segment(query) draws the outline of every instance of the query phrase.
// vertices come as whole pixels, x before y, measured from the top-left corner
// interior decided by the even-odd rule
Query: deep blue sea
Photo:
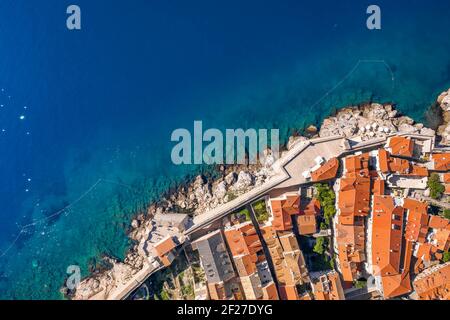
[[[63,285],[68,265],[80,265],[85,276],[90,265],[95,265],[103,253],[122,258],[129,244],[125,231],[132,216],[185,176],[201,169],[193,166],[176,167],[170,163],[171,133],[176,128],[192,129],[194,120],[203,120],[204,127],[235,128],[279,128],[284,138],[294,129],[300,129],[311,123],[319,124],[334,108],[366,101],[395,102],[402,112],[419,120],[440,92],[450,87],[450,0],[421,1],[377,0],[382,12],[382,30],[369,31],[366,27],[366,8],[374,1],[222,0],[163,1],[149,0],[112,1],[108,0],[42,0],[1,0],[0,9],[0,299],[61,299],[59,288]],[[79,4],[82,14],[82,31],[69,31],[66,27],[66,7],[71,4]]]

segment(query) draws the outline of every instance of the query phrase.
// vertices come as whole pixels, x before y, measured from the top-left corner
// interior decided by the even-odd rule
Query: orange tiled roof
[[[155,246],[155,250],[158,255],[161,256],[168,253],[169,252],[175,248],[176,246],[175,242],[174,242],[172,237],[169,237],[167,238],[156,245]]]
[[[317,226],[316,219],[315,215],[302,215],[297,217],[297,222],[298,230],[300,235],[310,235],[316,233],[317,229]]]
[[[450,183],[446,183],[445,186],[445,192],[444,190],[445,195],[450,195]]]
[[[372,193],[378,195],[384,195],[385,193],[385,180],[378,178],[374,178],[376,179],[373,179],[372,189]]]
[[[262,288],[263,292],[263,300],[279,300],[279,298],[276,286],[274,282],[270,282],[270,283]]]
[[[433,243],[436,247],[438,249],[442,251],[448,251],[450,248],[450,229],[437,229],[436,233],[434,234],[433,238],[435,242]]]
[[[392,298],[407,294],[412,291],[411,284],[410,270],[410,266],[413,250],[413,242],[407,241],[405,245],[404,255],[403,260],[403,269],[400,274],[382,276],[383,294],[385,298]]]
[[[338,246],[338,259],[342,275],[344,281],[351,282],[356,279],[356,276],[361,262],[365,261],[365,256],[364,252],[365,248],[365,234],[364,225],[358,225],[360,226],[338,224],[336,228],[336,239]]]
[[[274,230],[273,226],[269,225],[266,225],[261,228],[261,232],[266,243],[271,257],[279,284],[287,286],[301,284],[305,282],[305,278],[303,277],[307,272],[303,255],[298,245],[295,235],[291,232],[286,231],[284,232],[278,232]]]
[[[281,301],[282,300],[298,300],[300,299],[299,295],[295,286],[280,286],[279,288]]]
[[[405,276],[401,274],[397,274],[390,276],[383,276],[382,281],[384,297],[388,299],[388,298],[392,298],[407,294],[412,291],[409,274]]]
[[[449,171],[450,169],[450,153],[435,153],[433,154],[432,155],[432,159],[434,163],[434,170],[439,171]]]
[[[390,156],[390,154],[384,149],[379,149],[378,155],[378,159],[381,172],[386,173],[391,173],[389,172],[395,173],[401,175],[413,176],[424,177],[428,176],[428,169],[422,166],[417,165],[413,164],[407,160]]]
[[[388,144],[388,148],[390,148],[393,155],[412,157],[413,155],[414,143],[411,138],[407,137],[395,136],[390,138],[389,139]]]
[[[320,208],[321,208],[319,200],[315,198],[313,198],[305,207],[300,210],[300,214],[307,215],[316,215],[320,214]]]
[[[429,243],[419,243],[418,246],[417,252],[416,254],[417,260],[414,267],[414,273],[416,274],[423,270],[425,266],[425,263],[427,263],[431,262],[432,256],[431,257],[432,251],[432,245]]]
[[[323,275],[313,283],[314,295],[316,300],[345,300],[345,297],[340,279],[340,277],[338,273],[334,271],[328,273]]]
[[[233,256],[237,256],[245,254],[254,255],[263,248],[253,225],[251,222],[247,222],[230,229],[225,230],[224,234],[227,242],[229,246],[231,252]]]
[[[353,224],[355,216],[367,216],[370,209],[369,201],[370,203],[370,178],[360,176],[356,176],[352,178],[342,178],[340,182],[339,201],[338,206],[340,210],[339,221],[344,224]]]
[[[336,177],[339,167],[339,160],[336,158],[332,158],[326,162],[318,169],[311,173],[311,177],[313,182],[317,182],[329,180],[333,179]]]
[[[450,173],[447,173],[443,174],[443,182],[446,183],[450,183]]]
[[[428,169],[425,167],[420,166],[416,165],[411,165],[411,169],[408,175],[411,176],[423,177],[427,177],[429,174]]]
[[[450,222],[449,220],[439,216],[438,216],[433,215],[429,217],[429,222],[428,224],[430,228],[436,229],[440,229],[447,228]]]
[[[415,290],[419,296],[420,299],[425,300],[442,300],[450,298],[449,291],[450,293],[450,262],[441,265],[435,266],[431,268],[427,269],[417,276],[413,283]]]
[[[233,259],[235,263],[236,268],[240,277],[250,276],[250,275],[254,274],[257,270],[256,263],[253,258],[253,257],[247,254],[248,255],[233,256]]]
[[[400,261],[402,245],[402,236],[403,214],[404,209],[401,207],[395,207],[393,197],[374,195],[373,212],[372,237],[372,262],[375,275],[389,276],[400,272]]]
[[[349,176],[362,175],[366,175],[366,177],[369,173],[369,153],[365,153],[360,155],[349,156],[345,158],[345,167],[346,175]]]
[[[300,199],[300,195],[286,195],[284,200],[283,198],[273,199],[270,200],[272,211],[273,216],[273,220],[272,224],[277,231],[292,230],[292,222],[291,215],[299,214]]]
[[[403,207],[408,211],[408,215],[406,227],[405,232],[405,239],[409,241],[417,241],[423,243],[427,240],[425,238],[428,231],[428,220],[429,218],[427,213],[428,205],[427,203],[408,198],[404,200]]]
[[[379,161],[380,170],[384,173],[388,173],[390,172],[389,163],[389,156],[388,152],[384,149],[379,149],[378,154],[378,163]]]
[[[389,167],[390,171],[399,174],[409,174],[410,172],[410,162],[404,159],[396,158],[392,158],[391,156],[389,163]]]

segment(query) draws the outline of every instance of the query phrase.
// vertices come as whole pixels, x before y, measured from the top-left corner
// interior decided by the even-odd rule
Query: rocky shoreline
[[[176,191],[163,197],[160,201],[149,206],[147,212],[139,214],[131,223],[130,238],[136,243],[128,252],[123,262],[118,261],[108,257],[103,258],[112,268],[105,270],[97,270],[92,275],[81,282],[75,291],[71,291],[66,288],[61,289],[67,298],[81,300],[90,298],[100,292],[107,294],[118,284],[125,283],[143,268],[146,257],[138,250],[138,244],[148,238],[152,218],[158,213],[188,213],[194,216],[199,215],[233,199],[264,183],[273,174],[272,165],[276,160],[269,150],[265,150],[264,164],[258,165],[219,166],[219,179],[213,179],[200,175],[188,184],[180,186]],[[315,137],[325,137],[337,135],[348,137],[357,137],[363,141],[378,137],[382,137],[399,131],[427,135],[436,135],[435,131],[412,119],[399,113],[392,104],[365,103],[360,105],[342,108],[336,114],[325,119],[319,129],[314,126],[309,126],[305,131],[303,136],[291,136],[288,141],[281,155],[292,148],[296,143]],[[436,133],[441,136],[441,144],[450,145],[450,89],[440,95],[437,102],[442,111],[442,122]]]

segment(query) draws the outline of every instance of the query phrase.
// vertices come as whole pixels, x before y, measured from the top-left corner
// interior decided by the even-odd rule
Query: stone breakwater
[[[137,215],[131,223],[130,237],[136,244],[128,252],[123,262],[118,261],[108,257],[103,258],[112,267],[107,270],[97,271],[82,281],[75,291],[70,292],[67,288],[63,288],[63,293],[73,299],[108,298],[108,293],[115,288],[125,284],[144,267],[144,263],[147,258],[139,249],[139,244],[149,237],[152,219],[156,213],[188,213],[194,216],[207,212],[247,192],[253,188],[262,184],[273,175],[272,165],[275,160],[270,151],[265,150],[265,162],[261,165],[222,166],[219,168],[220,178],[214,180],[201,175],[197,176],[193,181],[181,186],[174,192],[163,197],[160,201],[149,206],[146,212]],[[353,106],[340,109],[336,114],[325,119],[319,129],[310,125],[305,131],[305,136],[290,136],[285,149],[281,156],[299,142],[315,137],[325,137],[339,135],[350,137],[358,137],[363,141],[398,132],[407,132],[428,135],[436,135],[435,131],[430,129],[408,117],[400,114],[392,104],[367,103],[357,106]],[[436,132],[442,138],[441,144],[450,144],[450,89],[440,95],[437,102],[442,111],[442,124]],[[99,292],[103,293],[101,297],[95,296]]]

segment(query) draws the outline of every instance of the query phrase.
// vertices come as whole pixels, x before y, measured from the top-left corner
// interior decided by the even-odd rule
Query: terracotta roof
[[[233,228],[225,230],[224,234],[231,252],[233,256],[245,255],[246,254],[254,256],[258,251],[262,250],[262,246],[253,224],[251,222],[247,222],[242,224],[235,226]],[[256,256],[254,260],[256,263]]]
[[[407,137],[397,136],[395,136],[388,139],[388,148],[390,148],[393,155],[412,157],[413,155],[414,143],[411,138]]]
[[[384,149],[380,149],[378,152],[378,159],[381,172],[386,173],[395,173],[401,175],[421,177],[428,177],[429,173],[427,168],[419,165],[413,164],[409,161],[401,158],[391,157],[389,153]]]
[[[356,279],[358,270],[360,266],[361,262],[365,261],[365,256],[364,252],[365,248],[365,234],[364,225],[357,226],[353,225],[346,225],[338,224],[336,228],[336,239],[338,246],[338,260],[344,282],[352,282]]]
[[[445,186],[445,192],[444,190],[445,195],[450,195],[450,183],[446,183]]]
[[[347,283],[350,283],[357,279],[362,263],[366,260],[365,253],[365,231],[363,218],[369,214],[370,208],[370,196],[371,188],[370,184],[369,157],[369,153],[364,153],[360,155],[346,157],[344,161],[345,165],[345,176],[340,179],[340,188],[338,196],[338,223],[336,227],[336,239],[338,246],[338,261],[343,280]]]
[[[208,289],[211,301],[212,300],[225,300],[227,299],[225,289],[223,283],[208,283]]]
[[[383,173],[387,173],[390,172],[389,163],[389,156],[388,152],[384,149],[379,149],[378,154],[378,160],[380,168],[380,169]]]
[[[308,202],[308,203],[304,208],[302,207],[300,211],[300,214],[307,215],[316,215],[316,216],[320,214],[320,208],[321,208],[319,200],[315,198],[312,199],[312,200]]]
[[[272,224],[276,230],[280,231],[292,229],[292,222],[291,215],[299,214],[300,199],[300,195],[294,194],[296,195],[286,195],[282,198],[270,199],[270,206],[272,210],[273,219]]]
[[[411,165],[410,170],[410,172],[406,175],[410,176],[425,177],[427,177],[429,174],[428,169],[425,167],[420,166],[416,165]]]
[[[311,173],[311,177],[313,182],[316,182],[330,180],[335,178],[337,174],[339,167],[339,160],[336,158],[332,158],[326,162],[318,169]]]
[[[339,199],[338,206],[340,210],[339,221],[344,224],[353,224],[355,216],[366,216],[369,214],[370,206],[369,204],[370,200],[370,178],[360,176],[356,176],[351,178],[342,178],[340,181]]]
[[[416,277],[413,283],[415,290],[419,296],[420,299],[425,300],[441,300],[450,298],[450,262],[435,266],[424,271]]]
[[[384,173],[389,173],[391,172],[402,175],[407,175],[412,173],[412,170],[410,162],[408,160],[392,157],[389,154],[385,149],[379,149],[378,154],[378,159],[380,170]],[[424,170],[416,168],[416,173],[420,174],[424,174]]]
[[[332,271],[321,276],[313,281],[313,287],[314,295],[316,300],[345,300],[345,297],[339,275],[336,271]]]
[[[431,262],[432,258],[431,253],[432,255],[432,245],[429,243],[420,243],[419,242],[418,247],[416,254],[417,260],[414,267],[414,273],[416,274],[423,270],[425,268],[425,264],[427,264]]]
[[[224,233],[229,248],[232,254],[236,268],[240,277],[246,277],[251,276],[257,272],[256,262],[257,264],[259,261],[258,252],[262,251],[262,246],[253,224],[249,222],[244,223],[225,230]],[[254,283],[252,281],[248,281],[250,283]]]
[[[439,216],[438,216],[433,215],[429,217],[429,220],[428,224],[430,228],[436,229],[440,229],[447,228],[450,222],[449,220]]]
[[[249,276],[255,273],[257,270],[255,262],[250,255],[243,255],[239,256],[233,256],[233,259],[237,270],[240,277]]]
[[[263,292],[263,300],[279,300],[279,298],[276,286],[274,282],[271,282],[262,288]]]
[[[450,169],[450,153],[435,153],[433,154],[432,155],[432,159],[434,163],[434,170],[439,171],[449,171]]]
[[[282,300],[298,300],[300,299],[299,295],[295,286],[280,286],[279,288],[281,301]]]
[[[392,298],[407,294],[412,291],[411,284],[410,270],[410,266],[413,250],[413,243],[408,241],[407,241],[405,245],[402,270],[400,274],[383,276],[382,275],[383,294],[385,298]]]
[[[410,162],[404,159],[396,158],[391,157],[389,163],[389,167],[390,171],[401,175],[404,174],[406,174],[405,175],[410,173]]]
[[[389,276],[400,272],[400,262],[402,243],[403,207],[395,207],[393,198],[389,196],[384,196],[374,195],[373,212],[372,237],[372,262],[375,275]]]
[[[443,176],[443,182],[446,183],[450,183],[450,173],[444,173]]]
[[[380,195],[384,195],[385,193],[385,180],[384,180],[380,178],[375,178],[374,180],[373,178],[372,190],[372,194]]]
[[[425,238],[428,231],[428,221],[429,217],[427,213],[428,205],[426,202],[422,202],[414,199],[406,198],[404,201],[403,207],[407,210],[408,215],[407,218],[407,222],[405,232],[405,239],[409,241],[417,241],[423,243],[427,240]]]
[[[383,276],[382,279],[383,290],[383,294],[386,299],[396,297],[407,294],[412,291],[409,274],[407,275],[397,274],[390,276]]]
[[[168,255],[170,254],[173,249],[177,246],[172,237],[166,237],[168,238],[161,240],[158,244],[154,245],[155,251],[162,262],[165,266],[169,266],[174,258],[170,259],[169,259]]]
[[[347,176],[364,175],[368,176],[369,172],[369,162],[368,164],[369,157],[369,153],[364,153],[360,155],[349,156],[345,158],[345,172]]]
[[[317,228],[316,217],[313,215],[304,215],[296,217],[298,229],[300,235],[309,235],[313,234],[317,232]]]
[[[271,257],[279,284],[287,286],[300,284],[304,283],[303,275],[308,273],[307,271],[303,255],[298,245],[295,235],[291,232],[286,231],[284,232],[278,232],[274,230],[273,226],[266,225],[261,228],[261,232],[266,243]]]
[[[434,242],[432,244],[436,246],[436,248],[442,251],[448,251],[450,248],[450,229],[437,229],[436,232],[433,237]]]

